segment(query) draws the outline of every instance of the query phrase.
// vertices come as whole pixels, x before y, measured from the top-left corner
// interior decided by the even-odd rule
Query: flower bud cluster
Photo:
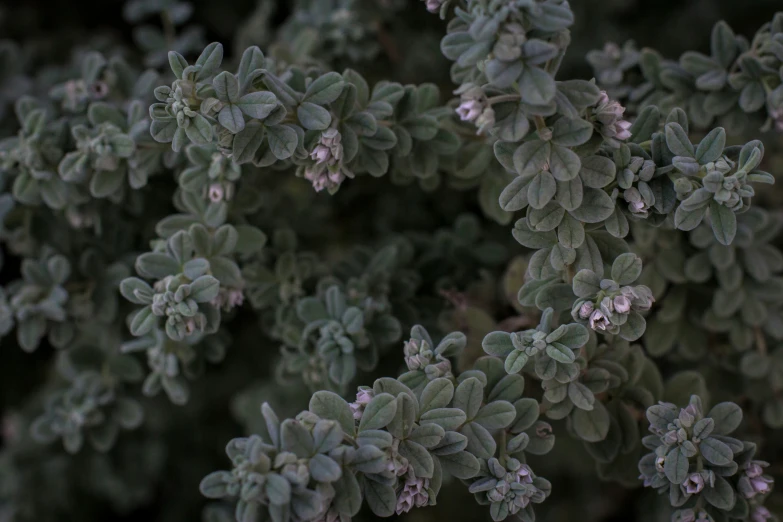
[[[620,286],[616,282],[608,280],[602,280],[602,289],[593,300],[577,300],[571,314],[575,320],[588,324],[590,328],[596,331],[604,331],[608,333],[617,333],[622,325],[626,323],[631,312],[641,312],[649,310],[655,300],[650,289],[644,285],[630,286]]]
[[[478,129],[477,133],[481,134],[491,127],[495,124],[495,113],[486,96],[482,88],[468,83],[463,85],[454,93],[460,95],[460,105],[457,107],[456,111],[461,120],[467,122],[474,123]]]
[[[678,409],[674,404],[662,402],[647,409],[647,417],[650,422],[649,431],[653,434],[644,437],[643,444],[653,451],[642,458],[638,466],[645,486],[668,492],[673,507],[681,507],[693,496],[698,496],[700,504],[706,501],[708,515],[711,510],[731,511],[738,502],[749,502],[754,513],[763,516],[764,510],[760,500],[772,489],[772,477],[763,474],[765,462],[752,460],[755,450],[755,444],[740,441],[729,436],[742,422],[742,411],[736,404],[727,402],[718,404],[705,414],[699,396],[693,395],[687,407]],[[687,510],[680,510],[674,514],[672,520],[697,520],[695,512]]]
[[[628,140],[631,136],[631,122],[622,119],[626,109],[617,101],[610,99],[606,91],[601,91],[597,104],[593,107],[591,117],[596,129],[605,139],[607,143],[614,147],[619,147],[621,142]]]
[[[426,374],[429,380],[441,377],[453,377],[451,362],[440,354],[436,354],[433,349],[426,340],[412,339],[406,341],[404,346],[405,364],[410,371],[423,370]]]
[[[505,464],[501,464],[497,458],[492,458],[487,461],[488,474],[473,482],[469,488],[472,493],[484,496],[491,506],[491,511],[495,520],[501,519],[511,515],[515,515],[524,510],[532,503],[541,503],[546,499],[551,488],[548,482],[544,479],[537,477],[529,466],[514,458],[505,458]]]
[[[343,165],[343,146],[341,142],[342,136],[336,128],[329,128],[322,133],[318,143],[310,153],[310,157],[315,163],[305,168],[304,177],[313,184],[314,189],[319,192],[326,189],[331,193],[335,192],[347,177],[353,177],[352,173]]]

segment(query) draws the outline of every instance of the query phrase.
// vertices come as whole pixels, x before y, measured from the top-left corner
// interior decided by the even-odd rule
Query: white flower
[[[221,183],[214,183],[209,186],[208,193],[209,200],[215,203],[221,202],[224,198],[225,193],[223,187]]]
[[[469,99],[463,101],[456,110],[462,121],[474,122],[483,112],[484,110],[483,104],[475,99]]]
[[[443,2],[443,0],[426,0],[426,9],[431,13],[437,13],[440,9]]]
[[[594,304],[590,301],[586,301],[580,306],[579,313],[579,317],[582,319],[588,319],[594,311]]]
[[[610,325],[608,318],[599,310],[594,310],[589,319],[589,323],[592,330],[606,330]]]

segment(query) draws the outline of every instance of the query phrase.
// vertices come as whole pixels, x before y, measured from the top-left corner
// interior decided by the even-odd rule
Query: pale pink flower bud
[[[327,146],[318,144],[313,150],[311,154],[311,159],[315,160],[318,163],[323,163],[328,161],[331,157],[331,151]]]
[[[477,99],[470,99],[468,100],[464,100],[456,110],[462,121],[473,122],[483,113],[483,106]]]
[[[589,323],[592,330],[605,330],[609,325],[609,321],[607,317],[599,310],[594,310],[589,319]]]
[[[217,203],[222,201],[224,197],[224,191],[223,187],[221,183],[214,183],[210,185],[208,192],[209,199],[214,203]]]
[[[761,461],[754,461],[749,462],[745,470],[746,475],[751,478],[755,478],[761,476],[763,473],[763,467],[767,464]]]
[[[752,487],[754,492],[753,497],[756,494],[765,494],[771,491],[771,484],[773,483],[773,479],[763,476],[759,476],[757,477],[750,478],[750,484]]]
[[[403,487],[398,496],[396,511],[398,515],[402,513],[410,511],[414,507],[425,507],[429,502],[429,496],[427,490],[429,486],[429,479],[417,478],[414,474],[412,469],[408,469],[405,479]]]
[[[629,299],[623,295],[619,295],[614,298],[613,302],[615,311],[621,314],[629,313],[631,309],[631,303]]]
[[[350,404],[351,409],[355,420],[360,420],[364,410],[374,396],[374,393],[372,389],[362,387],[358,390],[355,402]]]
[[[579,317],[586,320],[590,317],[594,310],[594,304],[590,301],[586,301],[580,306],[579,311]]]
[[[615,137],[619,140],[623,141],[629,139],[632,135],[630,131],[631,126],[632,126],[631,122],[625,120],[621,120],[615,123],[615,128],[617,133]]]
[[[516,471],[517,479],[516,477],[517,482],[529,484],[533,482],[534,475],[531,468],[528,465],[524,464]]]
[[[751,518],[752,522],[764,522],[771,519],[772,515],[770,511],[764,506],[757,506],[751,514]]]
[[[426,9],[431,13],[436,13],[440,10],[443,0],[426,0]]]
[[[704,486],[704,478],[698,473],[694,473],[687,477],[685,482],[683,484],[685,491],[689,494],[698,494],[703,490]]]

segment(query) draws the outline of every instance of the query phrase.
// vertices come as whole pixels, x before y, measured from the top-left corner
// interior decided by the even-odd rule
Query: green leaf
[[[329,457],[322,454],[316,454],[310,458],[308,465],[309,465],[310,474],[313,480],[323,483],[329,483],[337,481],[342,475],[342,470],[339,464]]]
[[[157,322],[158,317],[153,314],[150,306],[146,306],[136,312],[131,321],[129,327],[131,334],[135,336],[141,336],[150,332]],[[19,324],[20,331],[24,328],[31,328],[38,323],[35,321],[24,321]],[[42,328],[42,331],[33,332],[34,335],[23,338],[29,338],[34,337],[39,338],[43,336],[44,332]],[[26,348],[31,346],[30,343],[21,343]]]
[[[707,413],[706,417],[712,418],[715,423],[713,433],[719,435],[729,435],[737,429],[742,421],[743,417],[742,409],[738,405],[731,402],[723,402],[716,405]]]
[[[454,395],[454,387],[451,381],[445,378],[438,378],[431,381],[427,384],[422,392],[420,400],[420,407],[422,414],[440,408],[447,407]]]
[[[580,382],[575,381],[568,384],[568,396],[576,407],[583,410],[589,411],[593,409],[595,401],[595,397],[590,389]]]
[[[585,345],[589,339],[589,331],[583,325],[576,323],[571,323],[569,324],[560,326],[546,338],[546,342],[551,342],[555,341],[572,349],[575,350]]]
[[[710,220],[713,232],[718,242],[724,245],[730,245],[735,237],[737,230],[737,219],[733,210],[713,200],[709,204],[710,212]]]
[[[343,438],[343,430],[338,422],[330,420],[322,419],[317,422],[313,429],[314,451],[317,453],[326,453],[339,446]]]
[[[696,149],[695,155],[695,159],[702,165],[715,161],[722,156],[726,141],[726,133],[722,126],[714,129],[703,138]]]
[[[544,70],[538,67],[525,67],[519,81],[520,85],[519,90],[523,102],[533,105],[544,105],[550,102],[554,98],[556,91],[556,87],[555,82],[551,75]]]
[[[528,186],[533,178],[531,177],[524,177],[518,176],[509,184],[504,188],[499,197],[499,203],[501,208],[507,212],[511,212],[523,209],[528,205]]]
[[[625,253],[616,258],[612,265],[611,276],[614,281],[621,285],[630,285],[640,277],[642,270],[642,259],[631,253]]]
[[[552,199],[556,193],[557,187],[553,175],[547,171],[542,171],[535,175],[528,186],[528,192],[527,196],[530,206],[536,209],[543,209]]]
[[[394,488],[388,485],[368,479],[364,479],[364,496],[367,503],[370,508],[375,515],[381,517],[388,517],[394,514],[397,503],[397,497]]]
[[[474,419],[474,422],[479,424],[489,430],[503,429],[511,425],[516,416],[516,411],[513,405],[506,401],[498,400],[482,407]]]
[[[417,443],[410,440],[403,440],[399,447],[399,452],[402,457],[406,458],[413,469],[415,476],[425,478],[432,478],[434,471],[434,464],[433,459],[429,452],[424,447]]]
[[[594,155],[583,158],[581,162],[581,166],[580,175],[585,186],[593,188],[602,188],[616,179],[616,165],[611,159],[601,156]]]
[[[397,406],[397,402],[395,397],[387,393],[382,393],[375,396],[366,407],[359,425],[359,431],[385,428],[392,420],[396,414]]]
[[[585,189],[582,203],[580,207],[570,212],[573,217],[586,223],[598,223],[606,219],[611,216],[615,209],[615,203],[607,193],[600,189],[588,188]]]
[[[570,214],[566,214],[557,229],[557,237],[560,245],[570,248],[577,248],[582,245],[585,239],[585,234],[584,225],[580,222],[573,218]]]
[[[453,430],[459,428],[467,419],[466,415],[461,409],[455,408],[438,408],[426,412],[421,415],[420,422],[422,425],[432,423],[440,426],[447,431]]]
[[[506,358],[504,362],[504,367],[505,371],[509,374],[516,374],[522,371],[527,362],[528,362],[529,358],[524,352],[515,350],[510,353]]]
[[[266,475],[265,490],[271,504],[276,505],[284,505],[289,503],[291,499],[291,486],[287,479],[276,473],[270,473]]]
[[[513,160],[514,167],[518,175],[528,177],[539,173],[550,160],[551,147],[550,143],[542,140],[533,140],[523,144],[514,151]]]
[[[559,363],[569,364],[575,361],[575,353],[568,347],[557,342],[553,342],[547,345],[546,350],[547,355]]]
[[[638,340],[644,333],[646,329],[646,321],[639,313],[632,311],[628,314],[626,322],[622,325],[621,324],[619,335],[624,339],[630,342]]]
[[[281,447],[284,451],[288,451],[294,453],[301,458],[307,458],[314,454],[314,444],[312,435],[302,423],[293,419],[287,419],[281,423],[280,437]]]
[[[396,397],[397,406],[395,415],[390,423],[386,427],[387,431],[392,434],[395,438],[404,439],[410,434],[413,429],[416,418],[416,405],[411,397],[405,393],[401,393]]]
[[[236,134],[245,128],[245,121],[241,111],[238,106],[231,104],[224,106],[218,114],[218,120],[221,125],[233,134]]]
[[[212,126],[206,118],[200,114],[197,114],[190,119],[190,124],[185,130],[187,136],[194,144],[206,144],[212,141]]]
[[[516,413],[516,417],[511,429],[511,433],[519,433],[526,430],[538,420],[539,414],[539,404],[534,398],[522,398],[513,403]]]
[[[601,402],[596,402],[593,409],[589,411],[577,409],[572,413],[571,418],[575,433],[583,440],[590,442],[598,442],[606,438],[610,427],[610,417],[609,413]]]
[[[558,145],[569,147],[581,145],[590,140],[593,132],[593,127],[592,123],[582,118],[576,119],[562,117],[555,122],[552,131],[552,136],[551,141]]]
[[[202,52],[196,62],[196,65],[200,66],[201,68],[196,77],[197,80],[202,80],[212,75],[221,65],[223,58],[223,47],[221,43],[213,42],[208,45]]]
[[[265,119],[278,105],[277,99],[274,94],[268,91],[259,91],[257,92],[249,93],[243,96],[236,102],[236,106],[244,113],[250,117],[261,120]]]
[[[669,481],[675,484],[681,484],[687,479],[689,468],[689,462],[687,457],[682,452],[678,446],[674,446],[666,455],[664,465],[664,472]]]
[[[589,298],[595,296],[601,289],[600,284],[601,278],[591,270],[587,269],[581,269],[574,277],[572,284],[573,291],[576,296],[582,298]]]
[[[235,75],[225,71],[223,71],[214,78],[212,84],[219,99],[224,102],[231,103],[235,103],[239,98],[239,83]]]
[[[381,448],[371,444],[366,444],[359,447],[351,456],[349,463],[354,469],[363,473],[379,473],[385,470],[387,465],[386,454]],[[361,445],[363,435],[370,432],[366,431],[361,433],[356,439]],[[391,437],[389,437],[389,447],[391,444]],[[387,432],[380,432],[387,434]]]
[[[544,208],[540,209],[529,208],[527,217],[528,225],[537,232],[548,232],[556,229],[561,222],[565,214],[565,210],[561,206],[554,202],[549,202]]]
[[[507,332],[502,332],[498,331],[487,334],[482,341],[482,347],[487,354],[501,357],[505,357],[515,349],[511,340],[511,335]]]
[[[563,209],[570,211],[574,210],[579,207],[582,203],[584,195],[584,189],[582,180],[578,177],[566,182],[557,181],[557,191],[555,196],[556,200]]]
[[[466,451],[461,451],[456,453],[439,456],[439,460],[444,470],[459,479],[466,480],[474,477],[480,472],[480,463],[476,457]]]
[[[680,124],[676,122],[671,122],[666,124],[665,129],[665,133],[666,143],[670,151],[676,156],[681,156],[693,158],[695,153],[694,148],[689,139],[686,132]]]
[[[314,104],[321,105],[333,102],[339,97],[343,90],[345,84],[340,74],[336,72],[329,72],[315,79],[308,87],[304,95],[303,100]]]
[[[494,439],[487,429],[480,425],[474,422],[469,422],[461,428],[460,432],[467,437],[468,441],[466,451],[482,459],[488,459],[494,456],[497,445]]]
[[[440,444],[444,437],[446,432],[443,428],[435,424],[429,424],[420,426],[413,430],[408,439],[421,445],[426,448],[430,449]]]
[[[725,466],[731,463],[733,459],[733,452],[726,444],[715,438],[709,437],[700,442],[699,447],[701,454],[707,462],[717,466]]]
[[[328,110],[320,106],[310,102],[303,102],[297,109],[297,116],[300,123],[305,129],[314,130],[324,130],[328,128],[332,120],[331,115]]]
[[[715,483],[713,487],[706,486],[701,494],[708,503],[719,509],[726,511],[731,510],[734,506],[736,502],[736,497],[734,489],[727,480],[720,476],[715,476]]]
[[[552,174],[556,180],[562,182],[569,181],[576,178],[579,174],[581,165],[580,157],[570,149],[555,144],[552,148],[550,158],[550,169]]]
[[[140,275],[153,279],[162,279],[170,275],[177,274],[180,270],[179,264],[171,257],[163,253],[151,252],[140,255],[136,261],[136,269]]]
[[[317,415],[323,419],[330,419],[338,422],[342,429],[346,434],[353,435],[354,431],[354,419],[350,407],[347,402],[338,395],[329,391],[317,391],[311,398],[309,404],[309,411]]]
[[[464,411],[468,419],[473,419],[478,412],[483,400],[483,386],[479,380],[474,377],[470,377],[459,384],[456,389],[454,397],[454,407]]]
[[[298,144],[298,137],[296,131],[292,128],[286,125],[274,125],[267,128],[269,146],[272,153],[277,159],[283,160],[291,157]]]
[[[190,297],[198,303],[209,302],[213,300],[218,294],[220,287],[219,281],[215,277],[208,275],[203,275],[190,284]]]
[[[335,490],[334,506],[342,513],[346,514],[350,517],[357,515],[361,508],[362,502],[362,497],[360,485],[354,474],[350,471],[344,470],[341,478],[332,484]]]
[[[134,277],[130,277],[123,280],[120,284],[120,292],[126,299],[135,304],[140,304],[142,305],[151,304],[154,292],[151,286],[139,278]]]
[[[686,209],[684,205],[680,204],[675,211],[674,222],[675,227],[680,230],[687,231],[695,229],[702,221],[707,210],[708,206],[702,206],[691,209]]]
[[[227,487],[231,480],[231,473],[226,471],[217,471],[210,474],[203,478],[199,486],[200,492],[206,497],[212,499],[218,499],[230,496]]]
[[[90,184],[90,193],[97,198],[103,198],[113,194],[122,187],[125,177],[125,173],[121,168],[116,170],[99,170],[93,174]],[[53,187],[48,184],[42,184],[42,190],[49,190],[50,188],[58,192],[55,197],[59,198],[60,194],[58,190],[58,186]]]

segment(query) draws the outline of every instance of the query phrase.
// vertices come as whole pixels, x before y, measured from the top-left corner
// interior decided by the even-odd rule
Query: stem
[[[354,448],[358,448],[358,445],[355,439],[349,435],[345,433],[344,432],[343,440],[346,442],[350,443]]]
[[[378,40],[387,55],[392,63],[399,63],[401,60],[401,56],[398,48],[392,37],[385,29],[380,21],[376,21],[375,26],[378,36]]]
[[[575,267],[572,265],[568,265],[566,271],[566,281],[570,286],[572,283],[576,273],[575,271]]]
[[[500,433],[499,448],[500,452],[499,453],[499,460],[501,464],[505,464],[505,459],[507,455],[506,450],[507,441],[506,440],[507,434],[506,430],[502,430]]]
[[[541,131],[547,128],[547,126],[543,117],[539,115],[535,115],[537,116],[534,116],[534,121],[537,131]]]
[[[517,94],[507,94],[503,95],[499,95],[487,99],[487,104],[492,105],[498,103],[513,101],[517,101],[521,99],[521,96]]]
[[[757,347],[759,354],[763,355],[767,355],[767,344],[764,335],[759,326],[755,326],[754,329],[755,339]]]
[[[161,20],[164,32],[165,39],[170,50],[173,50],[174,44],[176,37],[176,30],[174,26],[167,10],[161,11]]]

